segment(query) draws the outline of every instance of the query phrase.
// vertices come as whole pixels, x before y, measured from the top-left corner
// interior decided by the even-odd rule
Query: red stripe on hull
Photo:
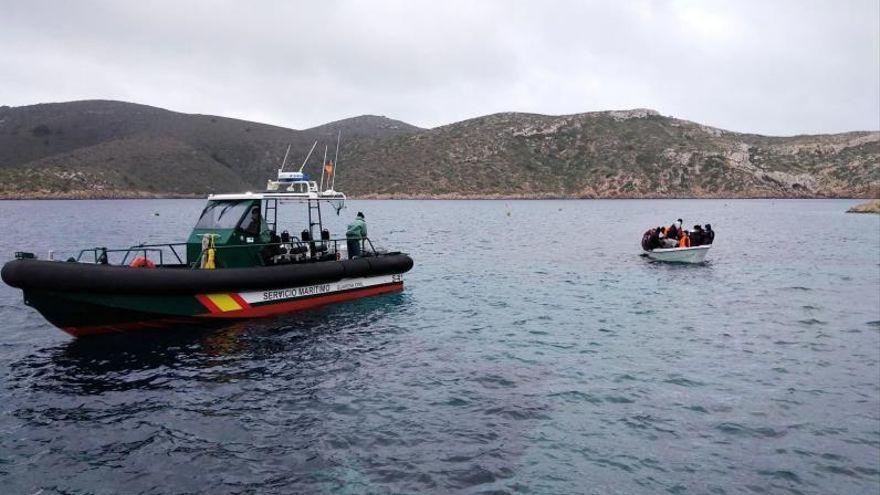
[[[70,327],[62,327],[61,329],[72,336],[77,337],[100,334],[125,332],[132,331],[168,328],[177,325],[191,324],[199,320],[194,317],[176,317],[172,318],[162,318],[144,321],[130,322],[109,325]]]
[[[61,329],[74,337],[101,334],[153,329],[164,329],[179,325],[189,324],[226,319],[238,319],[268,317],[310,309],[334,303],[348,301],[361,298],[396,292],[403,290],[403,281],[395,283],[291,301],[286,301],[258,306],[250,306],[241,310],[216,313],[209,313],[187,317],[179,317],[159,318],[151,320],[98,326],[65,327]]]
[[[403,289],[403,282],[398,282],[389,284],[307,298],[248,307],[238,310],[200,315],[204,318],[214,319],[264,317],[273,316],[312,308],[334,303],[399,291]]]
[[[229,293],[230,297],[243,308],[249,308],[250,304],[245,301],[238,293]]]
[[[213,303],[207,296],[202,294],[199,294],[195,296],[197,300],[205,306],[210,312],[215,313],[220,313],[223,311]]]

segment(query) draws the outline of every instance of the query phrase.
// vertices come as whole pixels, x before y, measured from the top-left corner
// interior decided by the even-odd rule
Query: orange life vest
[[[690,247],[691,245],[690,240],[688,236],[684,234],[682,234],[679,240],[678,246],[679,248]]]
[[[137,268],[155,268],[154,262],[142,256],[138,256],[132,261],[129,266]]]

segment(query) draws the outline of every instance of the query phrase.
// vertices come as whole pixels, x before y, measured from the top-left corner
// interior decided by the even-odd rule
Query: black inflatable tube
[[[403,273],[409,271],[413,265],[412,259],[404,254],[392,254],[382,256],[349,260],[247,268],[233,268],[210,270],[202,270],[183,268],[160,268],[154,269],[25,259],[10,261],[3,266],[0,276],[6,284],[24,290],[33,289],[60,292],[79,292],[157,295],[155,294],[191,294],[284,288],[336,281],[345,278],[364,277]]]

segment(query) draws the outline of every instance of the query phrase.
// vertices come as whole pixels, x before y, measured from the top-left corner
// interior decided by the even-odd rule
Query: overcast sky
[[[880,129],[880,0],[800,1],[588,1],[321,0],[317,1],[57,1],[0,0],[0,106],[84,99],[119,99],[193,113],[217,114],[301,129],[360,114],[380,114],[428,128],[495,112],[516,111],[556,114],[641,107],[731,130],[778,135]]]

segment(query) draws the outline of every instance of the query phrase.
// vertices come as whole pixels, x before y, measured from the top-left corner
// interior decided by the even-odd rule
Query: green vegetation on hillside
[[[562,116],[508,113],[491,115],[428,130],[382,117],[362,116],[300,131],[221,117],[183,114],[147,106],[111,101],[85,101],[12,108],[0,106],[0,197],[140,197],[162,195],[201,195],[205,193],[260,189],[275,172],[289,143],[293,146],[292,162],[300,162],[315,138],[333,148],[337,130],[344,131],[337,188],[361,197],[637,197],[875,197],[880,189],[880,132],[861,132],[816,136],[770,137],[734,133],[660,115],[649,110],[599,112]],[[320,151],[311,160],[306,170],[320,171]]]

